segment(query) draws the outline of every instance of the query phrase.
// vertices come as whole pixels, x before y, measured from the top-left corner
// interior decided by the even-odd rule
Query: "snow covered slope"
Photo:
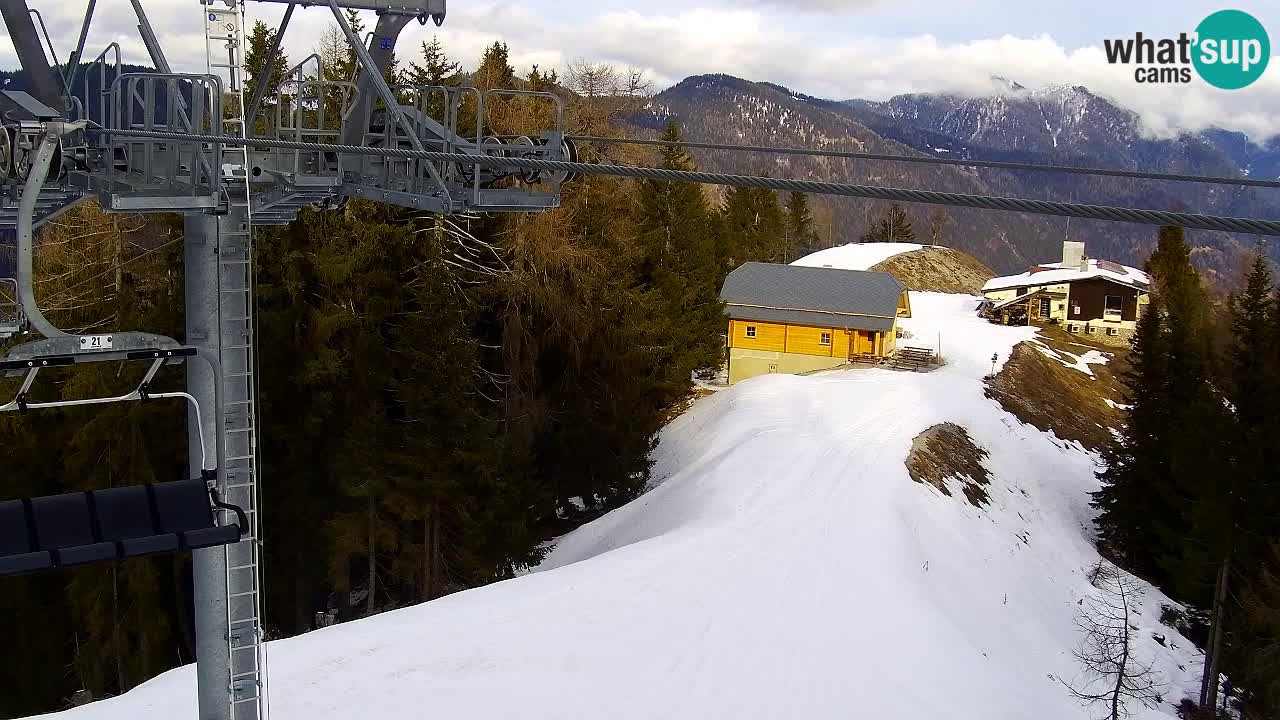
[[[795,265],[814,267],[828,267],[851,270],[865,270],[895,255],[919,250],[924,246],[912,243],[850,243],[814,252],[791,263]]]
[[[1078,644],[1077,603],[1093,592],[1082,571],[1097,559],[1086,531],[1096,458],[1022,423],[983,396],[982,377],[1034,330],[992,325],[973,316],[976,297],[913,292],[912,344],[940,344],[949,364],[928,374],[879,370],[843,370],[803,377],[760,376],[701,400],[666,428],[656,452],[655,487],[634,502],[564,537],[538,572],[415,607],[269,644],[272,714],[277,720],[586,718],[635,719],[851,718],[1087,720],[1098,713],[1081,707],[1052,675],[1071,680],[1080,674],[1069,653]],[[916,434],[942,421],[958,424],[988,453],[991,504],[981,508],[910,479],[903,465]],[[123,696],[60,714],[73,720],[195,719],[194,672],[190,667],[170,672]],[[1200,663],[1189,643],[1157,622],[1162,595],[1148,588],[1135,625],[1139,656],[1163,673],[1173,703],[1194,683]],[[1171,705],[1135,717],[1164,718]],[[1153,632],[1169,638],[1165,648],[1152,639]]]

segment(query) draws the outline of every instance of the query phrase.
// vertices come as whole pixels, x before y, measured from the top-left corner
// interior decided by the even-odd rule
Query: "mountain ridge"
[[[645,112],[632,121],[640,130],[655,131],[674,118],[690,141],[817,147],[912,156],[993,159],[1042,164],[1140,168],[1173,173],[1251,177],[1280,175],[1280,145],[1255,144],[1241,133],[1223,130],[1179,134],[1172,138],[1151,138],[1135,112],[1078,84],[1030,88],[1005,78],[993,78],[993,94],[971,97],[942,93],[902,94],[883,101],[858,100],[834,101],[806,95],[773,83],[758,83],[724,73],[691,76],[656,95]],[[905,187],[1253,217],[1280,216],[1280,202],[1264,189],[976,168],[786,156],[773,157],[694,150],[698,165],[716,170]],[[1033,263],[1056,258],[1062,239],[1084,240],[1090,254],[1140,266],[1154,244],[1154,227],[947,208],[950,230],[937,238],[927,237],[932,207],[910,206],[918,240],[950,245],[973,254],[998,271],[1020,270]],[[1199,266],[1219,285],[1231,283],[1256,243],[1252,236],[1196,231],[1190,234]],[[855,241],[884,204],[873,201],[819,199],[833,243]]]

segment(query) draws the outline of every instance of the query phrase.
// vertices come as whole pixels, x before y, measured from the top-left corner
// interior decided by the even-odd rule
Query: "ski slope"
[[[929,374],[873,369],[755,378],[699,401],[661,433],[651,490],[635,501],[564,537],[536,572],[419,606],[269,644],[271,714],[278,720],[468,718],[477,720],[607,718],[611,720],[787,718],[1086,720],[1101,713],[1072,699],[1056,677],[1071,681],[1081,674],[1070,654],[1081,638],[1075,624],[1078,602],[1092,593],[1083,571],[1098,558],[1090,543],[1088,492],[1096,488],[1094,455],[1021,423],[983,395],[982,377],[1035,330],[992,325],[973,316],[974,297],[913,292],[912,343],[941,342],[948,365]],[[939,422],[957,422],[989,455],[991,505],[980,509],[910,479],[903,464],[915,435]],[[125,695],[56,715],[69,720],[195,719],[194,668],[186,667],[165,674]],[[1172,704],[1196,685],[1200,662],[1190,643],[1157,622],[1163,596],[1147,587],[1135,625],[1138,656],[1163,675]],[[1134,709],[1136,718],[1172,716],[1171,703],[1157,710]]]
[[[829,267],[850,270],[865,270],[896,255],[919,250],[926,246],[912,243],[850,243],[817,251],[795,261],[790,264],[812,267]]]

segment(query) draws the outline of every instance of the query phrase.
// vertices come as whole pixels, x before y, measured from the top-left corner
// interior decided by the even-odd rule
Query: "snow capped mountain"
[[[1127,151],[1141,135],[1139,116],[1079,86],[1054,86],[1030,90],[1014,82],[1003,86],[1003,91],[979,98],[950,95],[899,95],[883,103],[866,103],[860,107],[975,145],[1007,151],[1054,153],[1080,147],[1115,150],[1117,145]]]
[[[837,102],[811,97],[779,86],[722,75],[692,76],[655,97],[650,111],[632,120],[640,128],[656,132],[670,119],[677,120],[689,140],[729,143],[815,147],[897,155],[925,155],[955,159],[978,158],[1032,163],[1139,169],[1200,175],[1280,177],[1280,141],[1263,148],[1226,133],[1182,134],[1172,138],[1150,138],[1134,112],[1081,86],[1025,87],[1007,78],[992,78],[992,93],[979,97],[938,94],[903,94],[882,102],[859,100]],[[1280,200],[1271,189],[1119,179],[1045,173],[782,155],[694,151],[698,163],[707,169],[810,179],[835,179],[878,185],[1061,200],[1092,204],[1180,210],[1244,217],[1280,216]],[[947,209],[952,224],[938,243],[967,251],[1000,272],[1018,272],[1033,264],[1054,259],[1064,237],[1085,241],[1092,254],[1139,267],[1154,246],[1154,227],[990,212]],[[1256,241],[1254,237],[1199,231],[1190,234],[1198,265],[1225,283],[1232,279]],[[884,204],[843,198],[815,202],[828,216],[834,244],[856,241]],[[930,207],[908,206],[918,239],[926,239]],[[1280,244],[1271,250],[1280,261]]]
[[[914,149],[867,126],[845,104],[804,95],[773,84],[752,82],[725,75],[692,76],[656,96],[647,111],[631,120],[641,131],[658,132],[670,120],[675,120],[689,140],[738,144],[815,147],[833,150],[898,155],[915,155]],[[820,178],[901,187],[928,187],[968,193],[988,193],[992,189],[973,169],[821,157],[693,150],[699,166],[713,171],[801,178]],[[1022,215],[954,209],[948,210],[951,232],[942,242],[970,253],[1001,270],[1015,271],[1057,254],[1061,239],[1053,236],[1048,225]],[[855,198],[819,198],[812,200],[821,225],[829,230],[833,245],[857,241],[871,218],[884,209],[884,204]],[[928,207],[910,207],[917,233],[923,238],[929,225]]]
[[[903,94],[884,102],[850,101],[846,104],[853,116],[876,132],[923,152],[951,158],[979,158],[1041,164],[1143,169],[1160,172],[1233,177],[1280,177],[1280,141],[1257,146],[1241,134],[1218,130],[1157,139],[1145,131],[1136,113],[1081,86],[1058,86],[1030,89],[1005,81],[992,94],[976,97],[936,94]],[[1047,173],[980,170],[976,173],[999,194],[1058,199],[1084,203],[1181,210],[1244,217],[1273,217],[1280,213],[1280,200],[1269,189],[1091,177]],[[1078,222],[1070,226],[1071,238],[1085,241],[1093,255],[1140,266],[1153,246],[1151,229],[1121,224]],[[1254,237],[1198,231],[1188,235],[1197,248],[1197,264],[1219,283],[1229,283],[1254,247]],[[1280,247],[1268,250],[1280,261]],[[1064,238],[1068,231],[1064,223],[1058,230]],[[998,259],[981,257],[996,266]]]

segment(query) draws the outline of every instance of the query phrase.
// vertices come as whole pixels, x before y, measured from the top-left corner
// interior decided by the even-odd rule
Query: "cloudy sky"
[[[760,0],[632,0],[451,0],[444,27],[410,25],[400,42],[401,55],[416,52],[420,42],[437,32],[451,56],[473,66],[485,46],[498,39],[508,43],[516,68],[556,68],[578,57],[644,69],[658,90],[692,74],[720,72],[781,84],[809,94],[838,99],[857,97],[881,99],[897,93],[923,91],[988,92],[992,75],[1002,75],[1032,87],[1063,83],[1085,85],[1138,111],[1153,134],[1217,125],[1246,131],[1256,138],[1280,134],[1280,61],[1249,89],[1218,91],[1195,78],[1190,85],[1145,86],[1134,82],[1132,68],[1106,65],[1102,49],[1103,38],[1131,37],[1135,31],[1161,38],[1192,30],[1209,12],[1230,7],[1250,12],[1272,31],[1273,48],[1280,53],[1280,0],[1239,0],[1223,6],[1198,0]],[[197,0],[142,0],[175,68],[203,71],[202,28]],[[127,60],[146,61],[128,0],[100,0],[88,47],[94,54],[112,39],[121,43]],[[59,58],[65,58],[78,29],[84,0],[28,0],[46,16]],[[291,58],[310,53],[320,32],[333,20],[325,8],[297,11],[284,43]],[[284,13],[283,4],[249,2],[250,15],[274,25]],[[0,46],[0,65],[12,67],[16,62],[6,36]]]

